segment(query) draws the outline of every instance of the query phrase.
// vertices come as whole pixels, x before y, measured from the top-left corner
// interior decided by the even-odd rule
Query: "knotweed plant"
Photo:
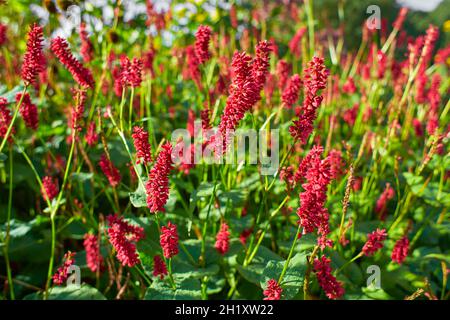
[[[278,1],[221,3],[206,6],[204,1],[192,1],[186,10],[183,1],[173,0],[162,6],[147,0],[141,11],[131,12],[124,1],[112,1],[107,12],[95,2],[77,2],[80,18],[71,20],[63,1],[44,1],[40,11],[47,13],[44,20],[18,2],[0,3],[0,251],[0,299],[57,299],[61,298],[154,299],[188,298],[193,299],[448,299],[450,187],[449,41],[449,22],[410,32],[409,9],[397,8],[374,24],[364,22],[357,31],[347,32],[346,1],[336,1],[331,12],[312,1]],[[374,269],[379,270],[374,286],[368,279]],[[364,9],[360,17],[368,18]]]

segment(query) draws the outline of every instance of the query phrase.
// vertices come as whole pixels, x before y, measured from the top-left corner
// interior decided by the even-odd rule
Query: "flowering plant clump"
[[[371,19],[357,1],[279,1],[178,1],[132,0],[128,1],[71,1],[70,11],[64,1],[45,1],[23,6],[29,1],[0,2],[0,239],[0,300],[81,298],[116,299],[230,299],[285,300],[450,299],[450,259],[450,157],[449,22],[432,18],[415,23],[416,15],[392,2],[391,10],[383,9],[381,18]]]

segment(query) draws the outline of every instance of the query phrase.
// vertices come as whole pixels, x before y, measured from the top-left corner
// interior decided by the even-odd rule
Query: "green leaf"
[[[73,172],[71,176],[73,180],[75,180],[81,182],[83,182],[92,179],[93,175],[93,173],[79,172]]]
[[[270,261],[282,261],[283,259],[279,256],[264,246],[260,246],[257,253],[250,264],[245,267],[241,265],[236,265],[239,272],[244,278],[250,282],[260,286],[261,280],[262,275],[264,270]]]
[[[129,193],[130,200],[133,206],[137,208],[144,207],[148,206],[147,205],[147,198],[144,186],[141,184],[139,184],[139,185],[135,192],[133,192]]]
[[[52,288],[49,292],[48,300],[106,300],[105,296],[97,290],[97,289],[86,284],[79,286],[75,285],[71,285]],[[24,297],[24,300],[39,300],[43,298],[41,293],[34,293]]]
[[[299,253],[291,258],[290,262],[283,279],[281,285],[283,289],[282,299],[292,299],[299,291],[303,284],[304,279],[304,275],[307,269],[306,262],[306,253]],[[264,269],[261,278],[260,284],[263,289],[265,289],[268,280],[273,279],[278,280],[281,274],[284,267],[285,261],[279,261],[271,260]]]
[[[176,283],[176,290],[173,289],[167,281],[155,280],[145,293],[144,300],[190,300],[201,299],[201,288],[200,281],[195,279],[187,279],[181,282]]]

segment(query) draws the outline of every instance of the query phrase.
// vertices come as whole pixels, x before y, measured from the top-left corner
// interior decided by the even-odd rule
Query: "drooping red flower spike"
[[[409,241],[407,236],[404,236],[396,242],[392,252],[391,258],[393,262],[395,262],[399,264],[402,264],[408,255],[409,249]]]
[[[133,133],[132,135],[134,146],[136,150],[136,159],[137,157],[136,163],[139,163],[138,164],[142,162],[145,164],[152,162],[151,149],[149,142],[148,132],[146,132],[143,128],[136,126],[133,129]]]
[[[102,171],[108,179],[109,182],[112,187],[115,187],[119,184],[121,180],[121,176],[119,171],[114,165],[110,159],[104,154],[102,154],[101,159],[100,157],[99,165]]]
[[[341,283],[332,275],[332,269],[330,265],[331,262],[332,261],[325,256],[323,256],[319,259],[318,257],[314,261],[314,270],[317,276],[319,284],[325,292],[326,296],[330,299],[337,299],[342,296],[345,292],[344,288],[343,288]]]
[[[7,26],[4,24],[0,23],[0,46],[4,45],[6,43],[7,39]]]
[[[195,53],[198,59],[200,64],[202,64],[206,62],[206,61],[210,59],[211,55],[208,48],[211,36],[212,31],[210,27],[204,25],[200,25],[195,35],[196,39],[195,44]]]
[[[279,60],[276,67],[276,76],[278,80],[278,88],[282,91],[283,91],[288,81],[289,75],[291,71],[291,65],[287,62],[284,60]]]
[[[51,49],[58,58],[63,65],[67,68],[72,75],[76,82],[81,86],[87,88],[93,88],[95,83],[91,73],[89,69],[85,68],[73,55],[70,50],[68,42],[64,38],[58,37],[51,40]]]
[[[64,256],[64,261],[63,265],[59,268],[53,276],[52,278],[55,285],[60,285],[64,284],[67,280],[69,276],[69,269],[75,262],[74,257],[75,253],[70,252],[69,250]]]
[[[219,232],[217,233],[216,238],[215,247],[218,252],[223,255],[229,250],[229,244],[230,240],[229,237],[230,235],[229,228],[226,222],[222,222],[220,228]]]
[[[280,300],[283,290],[281,286],[279,285],[275,279],[271,279],[267,281],[266,288],[263,292],[264,297],[265,296],[264,300]]]
[[[383,243],[387,236],[387,233],[385,229],[381,230],[377,228],[374,232],[368,234],[368,239],[363,247],[362,251],[364,255],[369,256],[373,255],[376,252],[380,249],[383,248],[384,244]]]
[[[153,257],[153,276],[157,277],[159,276],[161,280],[167,275],[168,275],[168,271],[166,265],[164,261],[161,257],[160,255],[157,255]]]
[[[132,225],[124,220],[123,217],[116,215],[110,215],[107,217],[108,225],[108,231],[109,241],[117,252],[116,256],[123,266],[127,266],[131,267],[140,262],[135,243],[144,238],[145,236],[144,229],[138,226]]]
[[[153,167],[150,172],[148,182],[146,183],[147,205],[151,212],[154,213],[158,211],[163,212],[165,211],[164,205],[166,204],[169,194],[169,174],[173,168],[172,153],[172,145],[169,143],[165,143],[162,147],[157,159]]]
[[[21,74],[25,85],[34,84],[36,80],[37,75],[45,69],[46,60],[42,50],[43,44],[43,31],[42,27],[36,24],[30,25],[30,30],[28,34],[27,47],[22,67]]]
[[[87,265],[92,272],[96,272],[102,270],[104,266],[103,263],[103,258],[100,252],[100,245],[97,236],[92,234],[85,234],[83,243],[86,253],[86,259]]]
[[[178,239],[177,226],[169,221],[167,225],[168,226],[161,226],[160,243],[161,247],[163,251],[164,257],[168,259],[178,254]]]
[[[44,199],[45,200],[51,201],[57,196],[59,192],[58,187],[56,180],[51,177],[47,176],[42,179],[42,188],[41,192]]]

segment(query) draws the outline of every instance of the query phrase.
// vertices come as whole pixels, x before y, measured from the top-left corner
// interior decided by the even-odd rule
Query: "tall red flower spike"
[[[200,64],[202,64],[206,62],[206,61],[210,59],[211,55],[208,48],[211,36],[211,32],[212,32],[211,28],[208,26],[200,25],[195,35],[196,39],[195,44],[195,53],[198,59]]]
[[[51,40],[51,49],[58,58],[63,65],[67,68],[72,75],[76,82],[81,86],[87,88],[93,88],[95,83],[91,73],[89,69],[85,68],[73,55],[70,50],[69,46],[66,40],[60,37],[58,37]]]
[[[151,212],[154,213],[158,211],[163,212],[165,211],[164,205],[166,204],[169,194],[169,176],[170,172],[173,168],[172,153],[172,147],[170,143],[166,143],[166,144],[162,146],[156,162],[150,172],[148,182],[146,183],[147,205]]]
[[[21,72],[22,78],[26,85],[35,83],[37,75],[45,69],[46,60],[42,50],[43,35],[43,31],[42,27],[36,24],[30,25],[30,30],[28,34],[27,47],[23,63]]]

